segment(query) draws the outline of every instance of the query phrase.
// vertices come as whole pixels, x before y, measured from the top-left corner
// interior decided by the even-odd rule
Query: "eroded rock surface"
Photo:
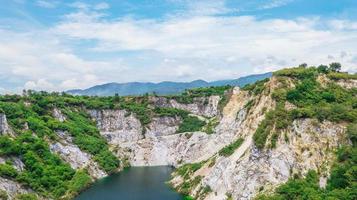
[[[7,193],[8,197],[9,200],[11,200],[15,199],[16,195],[21,194],[32,193],[32,191],[31,190],[24,187],[18,183],[12,180],[1,177],[0,178],[0,190],[4,191]]]
[[[80,150],[79,147],[74,144],[73,145],[72,139],[67,133],[62,131],[58,131],[57,134],[60,137],[60,141],[50,143],[50,150],[55,153],[56,153],[65,161],[70,164],[73,169],[87,169],[89,174],[92,178],[97,179],[107,176],[107,175],[104,171],[100,169],[98,165],[93,159],[91,155],[87,153]]]

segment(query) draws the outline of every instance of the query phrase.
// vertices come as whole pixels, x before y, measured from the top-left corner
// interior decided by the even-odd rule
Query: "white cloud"
[[[68,5],[71,7],[82,10],[85,10],[90,8],[90,5],[86,3],[84,3],[80,1],[75,1],[77,2],[74,2]]]
[[[97,4],[94,6],[95,11],[96,10],[103,10],[111,8],[110,7],[108,3],[102,2]]]
[[[279,7],[284,6],[294,1],[295,0],[272,0],[268,1],[260,6],[259,5],[259,9],[270,9]]]
[[[25,89],[37,90],[54,91],[56,89],[54,85],[55,84],[53,84],[45,79],[39,79],[35,81],[27,81],[24,86]]]
[[[26,88],[45,90],[64,90],[76,88],[85,88],[96,84],[108,82],[149,81],[186,81],[196,79],[212,80],[237,78],[242,75],[267,72],[284,67],[295,66],[303,62],[314,65],[325,64],[335,61],[341,62],[346,70],[357,72],[357,29],[353,28],[355,21],[333,20],[326,20],[314,17],[287,20],[281,19],[258,19],[252,16],[214,16],[218,11],[209,9],[199,14],[193,14],[181,16],[171,16],[159,20],[137,19],[128,17],[108,20],[106,10],[95,10],[95,6],[79,2],[71,4],[79,10],[63,17],[61,22],[52,27],[23,33],[0,28],[0,80],[0,86],[8,90],[12,85],[5,87],[3,82],[18,83]],[[6,77],[15,79],[10,81]],[[220,10],[225,7],[221,4]],[[192,6],[191,11],[196,9]]]
[[[38,0],[36,1],[36,5],[37,5],[44,8],[53,8],[58,7],[56,6],[60,3],[58,1],[50,0],[52,1],[44,0]]]

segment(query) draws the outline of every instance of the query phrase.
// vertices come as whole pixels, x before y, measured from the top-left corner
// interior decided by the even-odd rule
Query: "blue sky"
[[[67,0],[8,0],[0,5],[0,93],[19,92],[24,88],[30,89],[56,91],[77,88],[85,88],[97,84],[110,82],[147,81],[157,82],[166,80],[177,81],[230,79],[249,74],[265,72],[296,65],[305,62],[312,65],[325,64],[336,61],[343,64],[343,70],[353,73],[357,71],[357,1],[351,0],[204,0],[91,0],[84,1]]]

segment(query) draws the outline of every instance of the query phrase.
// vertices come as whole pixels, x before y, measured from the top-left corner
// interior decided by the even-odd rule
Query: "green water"
[[[89,188],[79,195],[75,200],[181,200],[184,198],[179,194],[171,189],[165,182],[169,180],[171,173],[173,169],[167,166],[160,166],[158,167],[132,167],[125,170],[121,172],[100,180],[95,183]]]

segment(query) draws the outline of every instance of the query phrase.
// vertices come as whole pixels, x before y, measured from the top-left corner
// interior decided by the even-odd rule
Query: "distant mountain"
[[[65,92],[76,95],[101,96],[108,96],[118,94],[122,96],[131,95],[142,95],[146,93],[151,93],[155,92],[156,94],[163,95],[178,94],[182,92],[186,89],[190,89],[194,88],[214,86],[221,86],[226,85],[239,86],[241,87],[247,84],[253,83],[259,80],[271,77],[273,73],[269,72],[270,73],[251,75],[247,76],[236,79],[215,81],[211,82],[207,82],[203,80],[197,80],[190,82],[174,82],[166,81],[158,83],[144,82],[115,83],[110,83],[99,85],[94,86],[87,89],[79,89],[69,90]]]

